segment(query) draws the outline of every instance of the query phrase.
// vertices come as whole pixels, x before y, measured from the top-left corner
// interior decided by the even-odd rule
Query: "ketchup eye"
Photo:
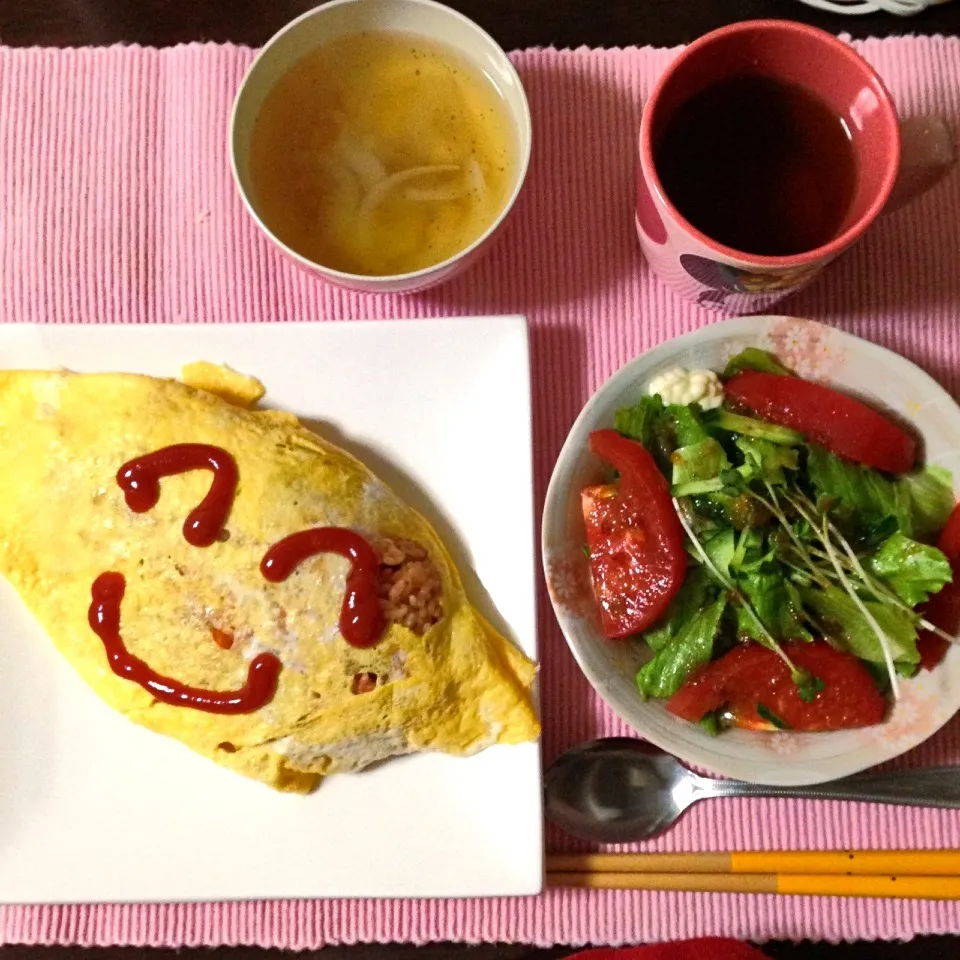
[[[238,482],[238,468],[232,455],[221,448],[202,444],[179,444],[166,447],[127,462],[117,473],[117,483],[124,492],[127,505],[133,512],[142,513],[155,507],[160,497],[160,477],[176,475],[198,469],[208,469],[214,474],[211,488],[199,505],[188,516],[183,525],[184,538],[193,546],[206,547],[217,541],[224,541],[230,537],[224,526],[234,500]]]
[[[270,547],[261,560],[260,569],[264,578],[276,584],[287,579],[302,562],[319,553],[335,553],[351,561],[351,568],[346,580],[346,589],[341,608],[339,625],[342,636],[352,646],[362,648],[370,647],[380,641],[386,623],[378,598],[379,557],[368,541],[354,531],[337,527],[324,527],[305,530],[286,537]]]

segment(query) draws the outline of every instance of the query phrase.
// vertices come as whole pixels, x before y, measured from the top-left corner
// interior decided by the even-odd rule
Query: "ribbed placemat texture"
[[[514,56],[530,98],[536,140],[529,180],[508,233],[492,255],[450,285],[407,298],[355,296],[324,285],[284,260],[262,239],[238,201],[229,175],[226,132],[232,98],[253,53],[245,47],[194,45],[170,49],[0,50],[0,317],[3,321],[136,323],[327,320],[524,312],[531,321],[537,503],[541,503],[556,455],[574,418],[591,392],[621,364],[658,342],[714,321],[717,315],[679,300],[648,274],[633,233],[634,152],[641,103],[672,50],[524,51]],[[536,944],[624,943],[713,934],[750,938],[891,938],[960,930],[960,904],[701,894],[552,891],[538,898],[461,901],[322,901],[132,906],[0,907],[0,942],[193,945],[242,944],[299,948],[354,941],[523,941]],[[821,319],[888,346],[919,363],[960,396],[960,171],[912,206],[886,218],[814,287],[786,305],[785,312]],[[715,850],[731,848],[960,847],[960,813],[807,802],[729,800],[701,804],[649,850]],[[909,38],[856,44],[887,80],[904,115],[936,111],[960,121],[960,40]],[[628,731],[593,695],[569,654],[540,589],[545,758],[585,738]],[[904,763],[960,762],[960,723],[955,722]],[[549,833],[553,850],[571,846],[559,833]]]

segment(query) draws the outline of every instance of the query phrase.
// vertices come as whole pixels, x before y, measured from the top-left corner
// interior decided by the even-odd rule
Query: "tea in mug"
[[[714,241],[749,255],[788,256],[814,250],[840,234],[855,195],[858,175],[856,152],[844,120],[818,97],[800,87],[770,76],[746,74],[721,80],[697,92],[667,118],[661,131],[654,131],[654,165],[667,196],[684,218]]]

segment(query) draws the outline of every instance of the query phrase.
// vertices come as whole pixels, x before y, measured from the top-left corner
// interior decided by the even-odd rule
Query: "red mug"
[[[949,128],[937,117],[917,117],[901,123],[887,88],[872,67],[847,44],[818,29],[790,21],[758,20],[735,24],[707,34],[684,49],[660,77],[644,108],[640,127],[636,227],[642,249],[652,269],[682,295],[708,307],[736,313],[758,313],[809,284],[825,266],[856,242],[880,214],[917,196],[944,176],[956,161],[956,148]],[[765,256],[742,252],[714,240],[683,217],[665,191],[654,160],[654,147],[675,111],[708,86],[744,74],[763,75],[799,87],[826,105],[847,125],[857,165],[856,181],[847,213],[835,235],[818,247],[788,256]]]

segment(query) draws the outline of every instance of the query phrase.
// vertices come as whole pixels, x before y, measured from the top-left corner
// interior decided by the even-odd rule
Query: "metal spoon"
[[[625,738],[606,738],[584,744],[567,751],[550,765],[545,774],[545,816],[574,836],[600,843],[622,843],[642,841],[664,832],[691,804],[706,798],[739,796],[808,798],[901,804],[960,809],[960,767],[934,767],[882,773],[865,773],[826,783],[803,787],[781,787],[698,776],[672,756],[640,740]]]

